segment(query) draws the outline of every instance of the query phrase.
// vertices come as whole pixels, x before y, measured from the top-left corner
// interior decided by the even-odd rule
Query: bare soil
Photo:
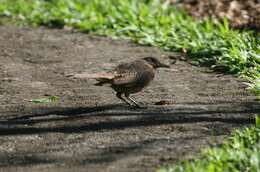
[[[8,172],[13,171],[104,171],[109,172],[124,171],[131,172],[138,171],[142,172],[153,171],[160,166],[196,155],[201,148],[214,144],[219,144],[225,135],[229,134],[232,129],[254,123],[253,114],[260,111],[260,104],[253,95],[246,90],[242,80],[229,75],[224,75],[211,72],[209,69],[193,66],[185,61],[179,60],[168,69],[159,69],[156,74],[156,78],[150,86],[134,96],[136,100],[143,103],[148,108],[140,109],[127,106],[118,100],[110,87],[96,87],[93,80],[71,79],[63,76],[70,73],[91,72],[109,70],[119,63],[124,62],[151,55],[156,56],[166,63],[172,62],[168,57],[177,55],[152,47],[140,47],[129,41],[117,40],[61,30],[51,30],[44,28],[19,28],[11,26],[0,26],[0,171]],[[47,96],[54,95],[60,97],[59,101],[47,104],[35,104],[29,100]]]
[[[255,32],[260,32],[260,0],[170,0],[171,3],[176,6],[184,7],[189,13],[190,14],[196,18],[203,18],[213,16],[219,19],[226,17],[229,21],[232,27],[243,29],[249,29],[257,31]]]

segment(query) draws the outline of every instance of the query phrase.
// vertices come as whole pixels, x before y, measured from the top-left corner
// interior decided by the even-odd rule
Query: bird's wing
[[[120,86],[128,87],[135,86],[137,84],[138,80],[138,76],[137,72],[129,72],[125,73],[122,73],[117,75],[113,80],[113,85]]]
[[[137,84],[138,80],[138,73],[135,69],[135,64],[133,63],[124,63],[119,65],[113,70],[115,77],[116,78],[113,78],[112,84],[116,86],[129,87],[135,86]]]
[[[86,73],[82,73],[80,74],[72,74],[66,75],[66,77],[79,78],[84,78],[99,79],[108,79],[110,80],[114,78],[115,77],[113,73],[96,73],[92,74]]]

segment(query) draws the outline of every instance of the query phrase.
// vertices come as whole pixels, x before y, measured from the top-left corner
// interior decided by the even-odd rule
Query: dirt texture
[[[67,74],[85,72],[97,72],[111,69],[118,64],[151,55],[159,58],[166,63],[173,63],[168,57],[176,56],[175,54],[151,47],[141,47],[129,41],[117,40],[61,30],[50,30],[43,28],[18,28],[11,26],[0,26],[0,171],[10,172],[15,171],[46,171],[50,172],[55,171],[99,171],[114,172],[118,171],[137,172],[153,171],[160,166],[197,154],[201,148],[221,142],[223,136],[228,135],[232,129],[254,123],[253,115],[260,110],[260,105],[255,96],[248,92],[241,80],[232,76],[213,73],[209,69],[192,66],[181,58],[171,65],[171,69],[158,69],[155,79],[152,84],[141,92],[133,96],[136,100],[144,104],[148,108],[140,109],[128,106],[118,100],[111,88],[94,86],[95,80],[73,79],[63,76]],[[29,100],[54,95],[60,97],[59,101],[47,104],[35,104]]]
[[[232,27],[244,29],[244,28],[248,29],[252,29],[258,32],[260,31],[260,0],[169,0],[172,4],[179,7],[183,7],[192,15],[196,18],[202,18],[212,16],[216,17],[218,19],[225,17],[229,20]]]

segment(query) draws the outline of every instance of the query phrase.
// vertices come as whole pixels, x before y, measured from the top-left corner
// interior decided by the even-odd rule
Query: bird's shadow
[[[169,124],[205,122],[217,122],[239,124],[253,124],[254,122],[253,114],[260,111],[260,107],[258,103],[253,102],[243,103],[233,104],[232,108],[228,108],[220,110],[203,110],[196,108],[196,104],[191,106],[195,108],[177,108],[166,106],[153,106],[143,109],[121,105],[110,105],[87,107],[70,107],[64,108],[58,107],[38,109],[30,113],[17,115],[17,117],[6,119],[0,121],[0,135],[8,135],[31,134],[54,132],[72,133],[79,132],[84,132],[121,129],[144,126],[156,126],[165,124]],[[119,120],[108,120],[84,124],[78,122],[74,123],[75,120],[82,120],[85,118],[90,118],[92,117],[107,117],[124,118]],[[69,122],[62,126],[58,125],[53,127],[48,127],[34,126],[37,124],[41,123],[60,122],[58,121]],[[242,110],[238,110],[237,106],[242,107],[240,106],[246,107]]]

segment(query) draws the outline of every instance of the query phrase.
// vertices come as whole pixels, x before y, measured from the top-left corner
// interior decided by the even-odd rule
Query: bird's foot
[[[146,105],[142,104],[141,105],[136,103],[135,105],[134,103],[134,107],[140,109],[147,109],[148,107]]]

